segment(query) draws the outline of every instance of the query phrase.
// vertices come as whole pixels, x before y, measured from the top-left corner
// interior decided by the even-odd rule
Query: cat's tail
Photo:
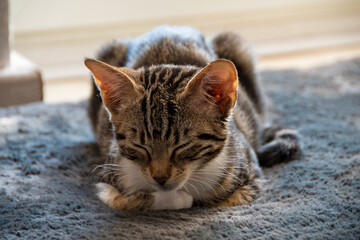
[[[278,127],[269,127],[264,129],[262,136],[262,145],[258,148],[257,155],[259,160],[259,164],[263,167],[270,167],[276,164],[290,161],[299,158],[301,155],[301,144],[300,137],[299,133],[295,130],[291,129],[285,129]]]
[[[126,41],[120,40],[118,39],[104,45],[96,55],[96,59],[116,67],[120,67],[125,66],[127,59],[127,52],[128,46]],[[102,98],[101,100],[100,92],[95,83],[94,79],[92,78],[93,85],[92,88],[92,93],[90,97],[89,111],[89,115],[92,122],[93,127],[96,128],[98,121],[98,113],[100,108],[102,104]]]

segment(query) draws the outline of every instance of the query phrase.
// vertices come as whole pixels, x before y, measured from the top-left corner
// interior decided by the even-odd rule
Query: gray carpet
[[[7,239],[230,239],[360,239],[360,59],[302,71],[267,71],[261,73],[262,81],[267,94],[272,102],[272,119],[285,126],[298,129],[303,136],[304,148],[305,153],[303,159],[264,170],[266,179],[261,196],[249,206],[241,206],[230,208],[208,209],[194,208],[180,211],[140,212],[124,212],[108,208],[95,197],[92,183],[95,177],[91,175],[91,166],[99,160],[93,135],[85,111],[87,103],[54,105],[49,106],[39,103],[0,109],[0,239]]]

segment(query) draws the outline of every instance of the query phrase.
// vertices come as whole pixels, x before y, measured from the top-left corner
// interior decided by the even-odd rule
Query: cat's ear
[[[189,99],[191,106],[200,111],[220,114],[223,117],[227,117],[231,108],[236,104],[236,95],[238,82],[237,71],[234,65],[231,61],[220,59],[222,60],[217,60],[210,63],[205,67],[190,80],[184,92],[184,96]]]
[[[125,108],[129,104],[135,101],[139,94],[139,90],[137,85],[131,77],[133,70],[126,68],[117,68],[100,61],[92,59],[86,59],[84,63],[88,69],[92,72],[95,82],[99,89],[105,106],[112,114],[117,114],[121,109]]]

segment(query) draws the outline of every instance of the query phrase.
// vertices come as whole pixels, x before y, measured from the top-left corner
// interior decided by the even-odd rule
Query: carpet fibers
[[[177,211],[139,212],[124,212],[108,208],[95,197],[93,185],[95,178],[91,173],[92,168],[99,160],[93,133],[86,114],[86,102],[75,104],[47,105],[40,103],[0,109],[0,239],[295,239],[360,239],[360,58],[308,70],[266,71],[261,73],[262,84],[271,103],[271,118],[277,123],[287,127],[298,129],[302,136],[304,151],[303,159],[265,169],[264,174],[266,180],[260,197],[248,206],[212,209],[195,208]]]

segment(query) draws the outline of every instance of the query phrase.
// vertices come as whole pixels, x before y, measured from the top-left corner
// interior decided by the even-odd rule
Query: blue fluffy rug
[[[271,102],[271,116],[275,122],[287,127],[298,129],[303,136],[304,150],[303,159],[280,165],[264,170],[266,180],[261,195],[251,205],[228,208],[211,209],[195,208],[180,211],[136,212],[124,212],[108,208],[94,196],[93,182],[97,180],[91,173],[92,166],[100,161],[86,111],[86,103],[54,105],[48,106],[42,103],[0,109],[0,239],[291,239],[295,238],[308,239],[360,239],[360,59],[302,71],[268,71],[260,73],[264,88]]]

